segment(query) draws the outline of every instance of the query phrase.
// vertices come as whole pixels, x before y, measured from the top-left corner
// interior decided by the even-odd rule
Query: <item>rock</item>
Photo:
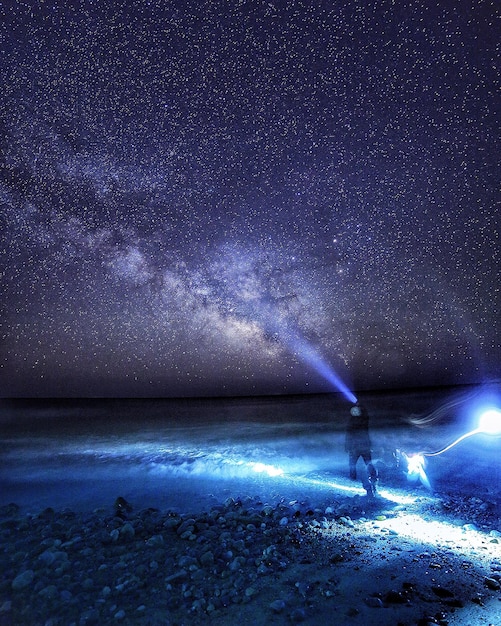
[[[18,505],[14,503],[10,503],[1,507],[0,508],[0,516],[3,517],[12,517],[18,515],[20,509]]]
[[[214,555],[211,551],[207,551],[200,556],[199,560],[201,565],[204,566],[208,566],[213,564],[214,562]]]
[[[126,614],[124,610],[118,610],[114,615],[114,619],[118,621],[120,621],[124,619]]]
[[[407,599],[403,593],[395,590],[391,590],[386,594],[385,598],[385,602],[391,604],[401,604],[406,603]]]
[[[38,558],[44,565],[49,566],[55,564],[53,563],[59,564],[63,562],[68,560],[68,556],[66,552],[52,549],[48,549],[41,554]]]
[[[146,541],[146,545],[154,547],[156,546],[160,546],[164,545],[164,539],[162,535],[157,534],[152,536]]]
[[[500,582],[497,580],[491,577],[485,577],[484,582],[485,585],[490,589],[496,591],[500,590],[501,586]]]
[[[49,585],[41,590],[38,595],[49,600],[55,600],[58,596],[59,598],[59,593],[58,588],[54,585]]]
[[[451,598],[455,595],[451,591],[447,589],[440,586],[432,586],[432,590],[435,594],[436,595],[441,598]]]
[[[12,608],[12,601],[8,600],[7,600],[3,602],[3,603],[0,607],[0,614],[10,612]]]
[[[475,524],[471,523],[466,523],[468,524],[464,524],[462,528],[463,528],[464,531],[477,531],[478,529],[478,528]]]
[[[93,624],[100,624],[100,617],[99,612],[96,608],[92,608],[83,612],[80,616],[79,625],[81,626],[85,626]]]
[[[190,518],[180,523],[182,524],[178,526],[176,533],[177,531],[178,536],[182,536],[186,534],[188,531],[190,535],[191,535],[195,529],[195,523],[196,523],[195,519],[191,518]]]
[[[178,581],[188,578],[188,574],[187,570],[183,569],[181,569],[176,572],[165,578],[165,584]]]
[[[271,602],[269,606],[272,611],[276,613],[281,613],[284,609],[286,605],[284,601],[280,599],[274,600],[276,601]]]
[[[383,608],[383,604],[382,600],[378,597],[372,596],[368,596],[370,597],[365,598],[365,603],[368,607],[373,608]]]
[[[133,525],[128,522],[127,522],[121,527],[120,532],[120,537],[122,538],[126,541],[131,540],[135,535],[135,531]]]
[[[20,574],[13,580],[12,585],[12,589],[17,591],[23,589],[27,587],[32,583],[34,578],[34,574],[33,570],[29,569]]]
[[[115,501],[114,506],[115,512],[120,515],[126,515],[132,511],[133,509],[132,505],[128,502],[123,497],[119,496]]]
[[[291,622],[295,623],[299,623],[304,621],[306,618],[306,614],[305,610],[301,608],[297,608],[291,613],[290,618]]]

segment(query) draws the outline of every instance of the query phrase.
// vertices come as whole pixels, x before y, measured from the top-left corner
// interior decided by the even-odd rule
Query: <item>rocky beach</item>
[[[424,491],[400,505],[379,495],[375,499],[337,494],[325,502],[290,501],[262,502],[259,498],[235,495],[202,511],[176,512],[150,508],[139,510],[121,496],[107,507],[90,513],[48,508],[36,513],[23,511],[13,503],[0,510],[1,556],[0,625],[80,626],[94,624],[141,625],[236,624],[253,626],[275,624],[419,625],[497,625],[501,623],[501,538],[498,503],[474,497],[438,496]]]

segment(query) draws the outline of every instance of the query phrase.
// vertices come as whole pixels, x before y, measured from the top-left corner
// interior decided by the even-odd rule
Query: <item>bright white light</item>
[[[495,409],[491,409],[486,411],[480,416],[479,420],[478,431],[486,434],[490,434],[494,435],[501,434],[501,411]]]
[[[424,457],[420,454],[415,454],[407,457],[408,467],[408,473],[411,475],[420,475],[423,470],[424,466]]]
[[[268,476],[273,477],[284,475],[284,471],[280,468],[270,465],[268,465],[258,462],[251,464],[252,469],[258,473],[266,473]]]

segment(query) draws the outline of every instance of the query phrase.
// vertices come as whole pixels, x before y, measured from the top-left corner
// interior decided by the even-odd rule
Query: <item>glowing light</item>
[[[425,470],[425,459],[423,454],[415,454],[409,455],[402,453],[403,458],[407,464],[407,476],[409,480],[419,480],[422,484],[428,488],[431,488],[431,486]]]
[[[260,473],[266,473],[268,476],[273,477],[280,476],[284,475],[284,471],[280,468],[270,465],[265,464],[258,462],[254,463],[249,464],[255,472]]]
[[[415,454],[408,457],[408,470],[409,474],[419,474],[422,470],[424,466],[424,457],[419,454]]]
[[[484,412],[480,415],[478,427],[477,431],[483,433],[487,434],[496,435],[501,434],[501,411],[497,409],[489,409]]]
[[[409,479],[419,478],[423,484],[429,488],[430,485],[424,469],[425,463],[425,457],[433,457],[438,456],[450,450],[464,440],[470,437],[480,433],[492,435],[501,435],[501,412],[497,409],[489,409],[481,412],[478,422],[478,427],[462,435],[452,442],[440,450],[432,452],[421,452],[417,454],[408,455],[404,453],[401,453],[407,464],[407,475]]]

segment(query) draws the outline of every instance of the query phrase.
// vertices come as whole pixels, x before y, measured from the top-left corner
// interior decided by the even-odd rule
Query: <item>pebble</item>
[[[20,590],[25,588],[29,586],[33,582],[34,576],[34,570],[28,569],[20,574],[13,580],[12,585],[12,590]]]
[[[269,605],[269,606],[274,613],[280,613],[284,610],[286,605],[284,601],[282,599],[278,599],[274,601]]]
[[[292,623],[298,623],[303,622],[306,618],[306,611],[302,608],[296,608],[290,615],[290,619]]]
[[[488,588],[492,590],[497,591],[501,589],[501,585],[499,581],[494,578],[490,577],[486,577],[485,576],[484,583]]]
[[[172,623],[189,623],[194,614],[201,622],[208,618],[223,623],[224,610],[235,605],[256,602],[256,598],[267,596],[261,592],[291,566],[314,566],[316,557],[312,551],[304,561],[294,560],[301,542],[328,535],[336,542],[336,535],[348,536],[352,547],[348,551],[336,543],[325,562],[333,573],[340,564],[349,564],[352,559],[357,567],[358,547],[382,541],[379,530],[388,538],[399,537],[394,530],[381,528],[385,515],[366,515],[365,523],[373,523],[378,532],[362,533],[362,507],[354,497],[350,508],[347,504],[314,508],[300,500],[274,505],[247,498],[243,500],[229,498],[206,513],[190,515],[149,510],[136,512],[124,499],[117,499],[114,514],[103,510],[87,516],[49,511],[40,516],[25,517],[13,508],[6,522],[0,516],[0,530],[5,545],[13,547],[3,555],[2,569],[13,574],[4,576],[6,595],[0,597],[0,622],[52,624],[50,616],[60,613],[68,624],[81,625],[117,622],[158,623],[158,606],[164,606]],[[287,612],[283,618],[295,624],[310,619],[320,602],[335,603],[337,582],[319,583],[292,570],[290,593],[267,604],[269,612],[277,614]],[[372,609],[409,602],[408,592],[392,590],[387,593],[369,596],[364,603]],[[500,561],[491,560],[491,576],[484,578],[486,588],[499,591]],[[419,556],[428,568],[428,559],[438,560],[435,553],[421,552]],[[489,539],[499,539],[499,531],[491,531]],[[444,602],[457,602],[453,596],[444,595]],[[156,606],[148,602],[150,589],[155,599]],[[391,549],[401,543],[393,540]]]

